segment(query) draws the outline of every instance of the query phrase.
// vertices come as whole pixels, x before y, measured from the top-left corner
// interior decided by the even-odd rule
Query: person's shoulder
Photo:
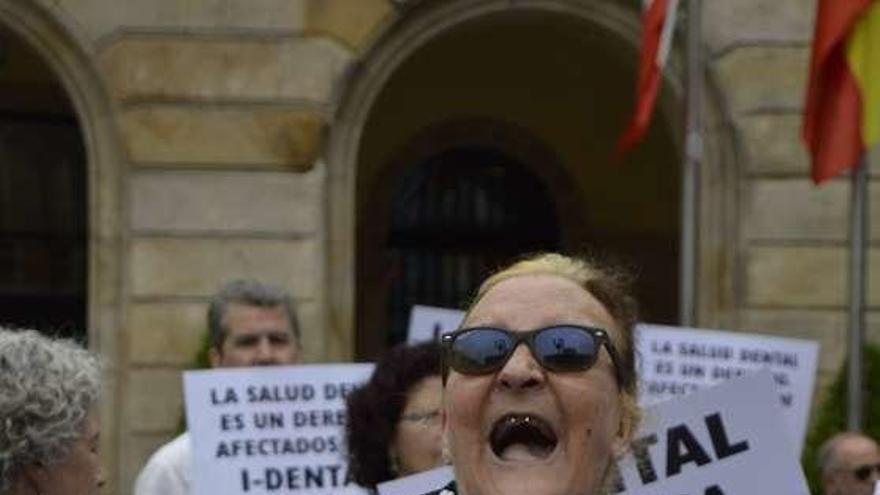
[[[170,463],[176,465],[190,460],[192,453],[192,447],[191,438],[188,432],[184,432],[170,441],[160,447],[152,456],[148,464],[156,462],[159,463]]]
[[[139,474],[135,483],[134,495],[163,495],[188,494],[191,473],[192,453],[191,439],[188,433],[183,433],[158,449],[150,458]]]

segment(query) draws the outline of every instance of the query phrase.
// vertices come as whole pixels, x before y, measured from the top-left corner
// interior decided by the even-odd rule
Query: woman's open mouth
[[[555,449],[558,442],[558,437],[551,424],[536,415],[528,414],[508,414],[498,419],[494,424],[489,439],[490,445],[494,454],[501,460],[517,462],[540,461],[548,459]]]

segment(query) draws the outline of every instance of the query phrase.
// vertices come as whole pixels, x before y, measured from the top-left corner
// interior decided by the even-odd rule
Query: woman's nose
[[[519,344],[508,360],[499,372],[498,383],[500,387],[516,391],[534,388],[538,388],[544,385],[546,380],[545,373],[541,366],[534,358],[531,352],[526,345]]]

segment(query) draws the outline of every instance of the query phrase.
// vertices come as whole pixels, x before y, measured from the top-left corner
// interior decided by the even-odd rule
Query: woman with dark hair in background
[[[347,438],[349,462],[352,477],[361,486],[374,490],[378,483],[437,467],[441,464],[441,389],[439,347],[436,343],[425,343],[412,346],[401,345],[390,350],[378,363],[369,381],[349,395],[347,401]]]
[[[100,368],[97,358],[71,341],[51,339],[31,330],[11,330],[0,328],[0,495],[96,495],[104,483],[104,474],[98,458],[98,442],[97,401],[100,389]]]

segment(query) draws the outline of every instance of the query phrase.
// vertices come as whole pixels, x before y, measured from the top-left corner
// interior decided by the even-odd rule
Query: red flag
[[[864,142],[861,132],[862,95],[856,78],[847,60],[847,40],[858,20],[874,0],[820,0],[818,6],[804,114],[802,137],[812,156],[811,172],[813,181],[818,184],[849,168],[856,166],[864,148]]]
[[[662,69],[668,55],[677,4],[677,0],[652,0],[642,14],[642,35],[635,109],[626,128],[616,144],[615,156],[618,161],[643,139],[650,123],[660,85]]]

